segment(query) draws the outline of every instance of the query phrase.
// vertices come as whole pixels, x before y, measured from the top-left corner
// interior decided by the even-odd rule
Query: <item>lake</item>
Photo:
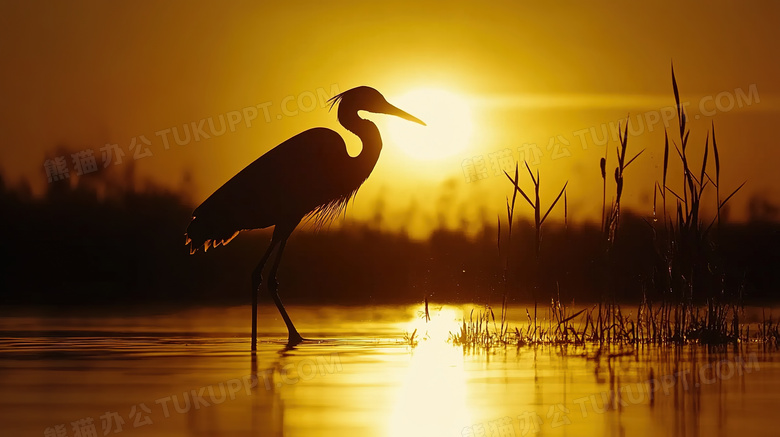
[[[72,311],[68,316],[25,309],[4,309],[0,324],[0,435],[5,436],[307,436],[580,436],[683,436],[778,435],[774,415],[780,402],[780,356],[774,348],[755,343],[721,347],[613,347],[599,351],[596,347],[550,346],[465,350],[447,342],[448,332],[458,330],[460,320],[473,306],[431,306],[431,321],[421,318],[422,305],[366,307],[288,307],[289,312],[303,336],[317,340],[286,351],[284,326],[274,307],[260,306],[258,352],[249,353],[249,307],[125,311],[122,315],[99,309]],[[522,323],[523,312],[511,308],[512,325]],[[404,337],[415,331],[415,348]]]

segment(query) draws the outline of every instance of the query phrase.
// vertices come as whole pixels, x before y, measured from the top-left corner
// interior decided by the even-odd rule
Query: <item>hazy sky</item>
[[[387,143],[374,174],[362,189],[349,213],[358,218],[372,218],[377,205],[385,205],[384,221],[390,227],[410,226],[413,233],[425,232],[440,216],[452,226],[484,216],[493,222],[510,190],[506,181],[490,164],[506,148],[516,160],[520,150],[539,150],[538,166],[544,179],[543,196],[551,199],[568,179],[570,212],[575,220],[598,217],[602,186],[597,164],[604,151],[602,130],[631,113],[633,130],[629,150],[648,149],[626,173],[626,202],[649,213],[653,182],[660,177],[664,122],[673,103],[669,65],[673,59],[683,100],[690,102],[692,160],[698,161],[710,122],[715,122],[721,154],[723,184],[728,188],[749,180],[734,206],[741,210],[753,192],[780,201],[780,183],[775,176],[780,153],[774,144],[780,106],[780,16],[777,2],[485,2],[296,2],[288,7],[279,2],[110,2],[4,1],[0,3],[0,133],[0,172],[12,184],[24,176],[38,193],[48,185],[43,161],[62,145],[72,153],[92,149],[99,169],[83,177],[95,177],[102,170],[106,144],[116,144],[125,154],[121,167],[133,160],[137,177],[180,189],[185,171],[192,173],[191,198],[198,203],[241,168],[278,143],[307,128],[320,125],[342,129],[320,100],[358,85],[373,85],[392,102],[407,95],[403,109],[421,117],[438,103],[407,96],[428,88],[447,91],[468,107],[471,132],[466,147],[436,159],[421,160],[393,142],[403,138],[384,115],[367,115],[382,128]],[[467,183],[466,174],[483,157],[487,178]],[[356,137],[348,136],[351,154],[360,149]],[[459,136],[463,121],[447,128]],[[70,174],[77,173],[70,155],[66,154]],[[440,111],[450,115],[448,102]],[[612,154],[617,142],[608,142]]]

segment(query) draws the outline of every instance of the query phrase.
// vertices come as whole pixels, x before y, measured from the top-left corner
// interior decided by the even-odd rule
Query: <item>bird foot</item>
[[[290,332],[288,338],[287,347],[293,347],[305,341],[307,341],[308,340],[304,338],[296,331],[292,332]]]

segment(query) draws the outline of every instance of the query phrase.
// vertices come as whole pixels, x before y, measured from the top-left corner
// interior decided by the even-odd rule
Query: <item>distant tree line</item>
[[[0,225],[4,236],[0,249],[0,303],[35,305],[149,305],[155,303],[185,305],[249,303],[250,274],[266,247],[270,234],[268,230],[251,232],[240,236],[227,246],[190,256],[184,243],[184,233],[193,208],[185,195],[150,186],[140,191],[124,180],[53,182],[43,197],[33,197],[25,186],[9,187],[0,180]],[[506,277],[497,246],[497,229],[486,224],[479,235],[470,237],[453,229],[438,229],[425,241],[413,240],[404,234],[380,230],[367,223],[350,223],[331,230],[297,232],[290,240],[279,274],[280,291],[286,303],[382,304],[421,302],[424,297],[437,302],[498,303],[505,293],[512,302],[530,302],[529,277],[539,272],[539,298],[558,296],[563,300],[581,303],[597,301],[603,289],[601,232],[598,224],[573,226],[551,223],[544,231],[539,264],[534,261],[534,231],[532,222],[516,219],[512,245],[508,253],[514,266]],[[780,226],[776,221],[757,218],[746,224],[725,224],[719,231],[721,262],[733,287],[743,287],[746,303],[764,303],[776,300],[780,282]],[[614,248],[612,285],[617,300],[637,303],[645,295],[653,299],[654,248],[651,227],[639,216],[625,212]]]

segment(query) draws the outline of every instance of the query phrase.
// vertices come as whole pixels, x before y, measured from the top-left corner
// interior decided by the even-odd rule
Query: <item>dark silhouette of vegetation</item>
[[[540,262],[540,256],[542,237],[542,226],[557,203],[566,192],[568,182],[564,184],[558,195],[543,215],[540,197],[541,177],[538,168],[535,177],[526,161],[525,166],[531,179],[533,186],[533,202],[519,185],[519,165],[515,166],[514,179],[508,173],[504,172],[514,188],[511,204],[507,198],[507,215],[509,232],[508,235],[508,242],[511,243],[512,231],[512,227],[514,216],[514,211],[518,192],[534,211],[534,226],[535,232],[534,259],[537,264]],[[533,317],[534,333],[537,333],[537,312],[538,302],[536,290],[543,286],[542,284],[544,276],[540,275],[539,269],[535,269],[532,276],[528,276],[527,280],[531,285],[531,291],[534,308]],[[500,218],[498,224],[498,246],[500,255],[501,240],[500,227]],[[510,258],[507,258],[505,265],[507,271]],[[566,224],[567,216],[567,211],[564,215],[564,221]]]
[[[183,234],[193,209],[183,195],[150,186],[142,190],[129,189],[122,178],[95,183],[92,175],[77,181],[52,183],[43,197],[32,197],[24,184],[14,187],[0,183],[0,225],[4,231],[0,269],[0,300],[3,304],[147,306],[152,303],[184,305],[221,304],[246,304],[247,272],[252,270],[256,256],[271,237],[268,231],[255,231],[205,256],[189,256]],[[487,224],[479,235],[471,238],[455,230],[438,229],[425,241],[412,240],[405,235],[378,230],[360,222],[336,229],[300,233],[290,238],[289,262],[281,267],[291,303],[375,304],[420,302],[426,296],[438,302],[500,302],[505,290],[503,271],[496,249],[496,228]],[[602,235],[599,223],[565,226],[560,222],[546,221],[538,267],[534,258],[535,226],[532,220],[515,219],[512,246],[504,248],[516,262],[508,281],[515,293],[508,296],[510,302],[531,302],[527,279],[538,269],[541,276],[556,278],[559,288],[539,296],[540,301],[560,296],[560,301],[598,302],[603,283],[598,265],[603,256],[600,243]],[[743,288],[746,303],[773,302],[780,284],[780,275],[774,267],[780,263],[780,225],[772,221],[756,221],[745,224],[722,223],[719,232],[719,250],[726,280]],[[642,217],[623,211],[619,237],[613,245],[615,268],[613,287],[617,302],[638,303],[643,293],[658,301],[662,297],[647,286],[653,279],[656,263],[653,232]]]
[[[677,81],[672,67],[672,87],[677,110],[680,142],[672,141],[682,168],[682,186],[676,189],[667,183],[670,149],[669,135],[665,134],[662,182],[655,184],[651,220],[643,219],[651,233],[650,241],[645,240],[643,230],[622,227],[621,222],[625,169],[645,151],[640,151],[626,162],[628,139],[628,119],[619,137],[614,175],[616,193],[608,210],[606,205],[608,152],[599,162],[603,183],[602,194],[601,245],[602,256],[594,256],[596,268],[603,280],[598,306],[570,315],[560,296],[560,274],[551,276],[556,280],[556,290],[546,287],[547,295],[552,295],[550,311],[557,323],[540,332],[537,328],[537,296],[540,290],[533,278],[548,274],[540,269],[525,275],[534,305],[533,319],[528,312],[529,325],[525,334],[516,328],[513,339],[504,326],[506,303],[502,303],[501,334],[482,329],[494,314],[490,306],[468,325],[464,322],[459,332],[451,338],[458,344],[488,347],[506,342],[529,343],[570,343],[569,333],[573,334],[575,343],[589,341],[604,343],[627,342],[682,343],[693,340],[709,344],[734,342],[751,337],[743,331],[739,315],[744,315],[746,280],[745,270],[729,269],[734,263],[728,257],[741,250],[733,246],[725,250],[719,243],[725,224],[723,219],[728,201],[739,192],[745,182],[723,197],[721,193],[719,152],[713,125],[705,140],[700,172],[690,162],[687,117],[681,101]],[[507,174],[513,189],[512,203],[506,200],[510,242],[517,191],[535,210],[535,240],[533,248],[538,267],[541,249],[541,224],[549,213],[540,220],[538,180],[526,165],[536,188],[536,201],[532,202],[519,186],[517,168],[514,179]],[[638,301],[637,315],[633,318],[622,313],[618,300],[633,294]],[[709,187],[714,187],[715,217],[706,218],[702,211],[703,198]],[[652,267],[638,275],[643,280],[627,279],[626,274],[648,264]],[[569,321],[582,314],[579,332],[569,325]],[[777,326],[771,319],[760,326],[764,332],[776,332],[767,327]],[[770,255],[771,246],[763,256],[776,259],[778,250],[775,245],[774,255]],[[714,170],[707,165],[710,149],[714,159]],[[505,278],[511,270],[507,256],[504,266]],[[763,339],[780,340],[778,336],[764,334]],[[662,205],[659,225],[658,197],[659,193]],[[499,218],[498,244],[500,253],[501,238]],[[565,249],[553,252],[558,257],[566,253]],[[677,207],[667,213],[667,202]],[[554,206],[565,191],[565,186],[552,205]],[[641,290],[625,293],[638,284]],[[515,291],[506,287],[507,296]],[[761,208],[771,214],[772,208]]]

